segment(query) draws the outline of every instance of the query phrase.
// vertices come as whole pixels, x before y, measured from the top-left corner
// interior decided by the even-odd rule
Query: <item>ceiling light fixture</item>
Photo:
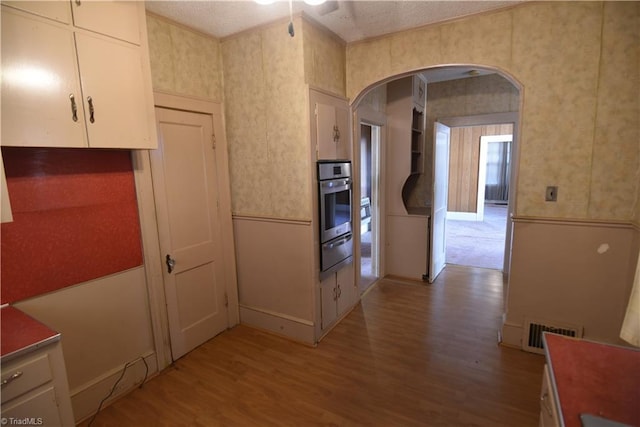
[[[305,3],[309,5],[314,6],[322,4],[326,2],[326,0],[304,0],[304,4]]]
[[[254,0],[257,4],[264,5],[269,5],[274,3],[276,1],[274,0]]]

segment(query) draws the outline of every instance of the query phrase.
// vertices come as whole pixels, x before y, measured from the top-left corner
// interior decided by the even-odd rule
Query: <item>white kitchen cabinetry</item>
[[[155,137],[153,103],[146,39],[144,35],[144,7],[142,2],[129,2],[125,8],[118,3],[104,2],[100,6],[82,1],[83,13],[78,16],[74,7],[73,21],[83,23],[84,28],[62,23],[24,12],[3,5],[2,10],[2,146],[117,148],[155,148],[157,144]],[[115,17],[122,20],[113,31],[119,39],[102,35],[110,32],[103,28]],[[95,32],[84,29],[92,26],[91,15],[104,21]],[[113,8],[116,13],[112,15],[107,12]],[[120,39],[129,39],[131,44]]]
[[[72,22],[70,5],[68,1],[28,1],[18,0],[16,1],[3,1],[2,4],[18,9],[22,10],[66,24],[70,24]]]
[[[58,426],[71,426],[75,425],[69,394],[61,345],[60,340],[35,350],[2,363],[2,375],[1,416],[10,426],[18,421],[23,423],[26,418],[29,425]]]
[[[542,386],[540,396],[540,410],[539,427],[559,427],[558,417],[558,413],[555,402],[553,390],[552,391],[548,365],[545,364],[544,368]]]
[[[141,33],[139,16],[138,11],[140,2],[130,1],[102,1],[80,0],[82,1],[71,1],[73,12],[73,20],[76,27],[81,28],[139,45],[141,42]]]
[[[312,110],[315,116],[315,120],[312,119],[312,142],[315,141],[317,156],[317,160],[332,160],[336,159],[347,160],[351,160],[351,133],[350,118],[348,102],[344,99],[322,93],[317,91],[311,90],[310,95]]]
[[[324,332],[331,326],[354,305],[357,295],[357,290],[355,285],[354,270],[353,263],[347,265],[320,282],[321,302],[321,328]]]

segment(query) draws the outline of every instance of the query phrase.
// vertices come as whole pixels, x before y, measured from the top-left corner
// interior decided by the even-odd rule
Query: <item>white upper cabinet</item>
[[[351,159],[351,133],[349,109],[347,101],[343,99],[312,90],[310,93],[310,98],[312,106],[312,111],[315,115],[315,120],[312,118],[312,131],[316,130],[312,137],[312,141],[316,146],[318,160],[326,160],[336,159],[347,160]]]
[[[75,50],[73,33],[49,21],[42,20],[30,15],[17,13],[7,8],[2,8],[2,144],[8,146],[55,146],[78,147],[87,146],[82,102]]]
[[[140,26],[138,16],[138,6],[136,1],[116,1],[94,0],[74,0],[71,2],[73,10],[73,22],[76,27],[81,28],[139,45],[141,41]]]
[[[45,13],[35,14],[34,7],[19,7],[29,13],[2,5],[2,146],[125,148],[156,148],[153,102],[147,44],[140,30],[144,25],[144,7],[142,2],[106,2],[96,3],[84,0],[79,5],[74,1],[73,21],[92,22],[88,15],[103,14],[105,24],[100,24],[94,32],[55,20],[42,18]],[[113,23],[113,33],[119,37],[104,36],[106,22],[112,22],[115,16],[120,24]],[[32,2],[19,2],[19,6],[28,5]],[[65,4],[70,11],[69,3],[55,2]],[[82,13],[77,10],[86,6]],[[111,7],[115,13],[108,14]]]
[[[98,37],[88,33],[76,33],[76,41],[87,132],[90,147],[111,148],[126,147],[147,148],[154,144],[150,139],[148,128],[144,126],[153,110],[148,110],[144,90],[145,84],[140,56],[137,47],[114,40]]]
[[[71,9],[68,1],[28,1],[18,0],[16,1],[3,1],[2,4],[10,6],[14,8],[22,10],[66,24],[71,24]]]

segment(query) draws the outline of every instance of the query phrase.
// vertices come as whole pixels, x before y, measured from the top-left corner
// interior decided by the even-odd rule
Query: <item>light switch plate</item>
[[[558,186],[547,186],[546,188],[545,197],[545,201],[550,201],[554,202],[557,201]]]

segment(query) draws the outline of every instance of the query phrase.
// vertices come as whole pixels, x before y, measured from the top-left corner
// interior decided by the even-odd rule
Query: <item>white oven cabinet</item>
[[[348,102],[344,99],[313,90],[310,90],[310,96],[311,106],[313,115],[312,122],[312,142],[315,146],[317,160],[351,160],[351,132],[349,108]]]
[[[82,1],[82,15],[74,9],[73,22],[84,27],[62,22],[64,18],[54,19],[48,10],[41,11],[35,6],[27,12],[2,5],[2,146],[64,147],[119,148],[156,148],[152,91],[145,31],[144,6],[142,2],[129,2],[124,7],[118,2],[105,2],[95,3]],[[97,16],[105,21],[99,26]],[[29,9],[29,3],[24,3],[23,9]],[[113,18],[122,20],[117,26]],[[85,29],[92,28],[95,22],[96,31]],[[108,32],[109,24],[115,28]],[[115,13],[107,13],[112,7]],[[118,38],[103,34],[112,34]]]
[[[545,364],[543,374],[542,386],[540,396],[540,408],[539,427],[559,427],[558,415],[558,411],[556,407],[553,390],[552,389],[548,365]]]
[[[61,342],[57,341],[20,356],[13,358],[7,362],[2,361],[1,376],[2,383],[1,406],[1,416],[4,424],[6,419],[8,426],[27,419],[29,425],[56,426],[73,426],[75,423],[70,399],[66,373],[62,352]]]
[[[321,306],[321,329],[323,332],[328,330],[335,322],[349,311],[357,301],[357,289],[355,285],[354,268],[353,263],[350,263],[320,282]]]

